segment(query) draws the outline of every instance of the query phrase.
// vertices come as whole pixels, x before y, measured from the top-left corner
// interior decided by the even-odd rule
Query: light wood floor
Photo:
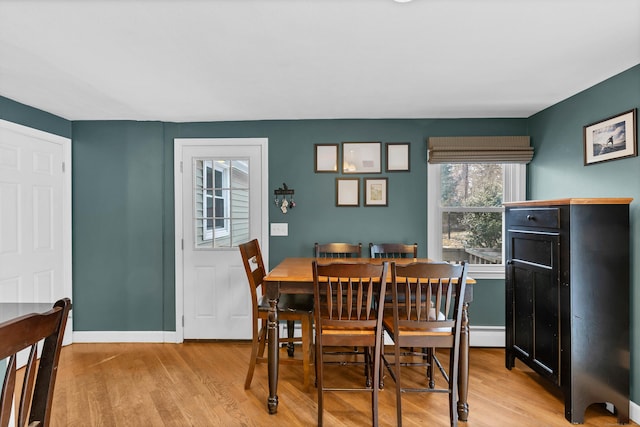
[[[243,389],[250,348],[248,342],[191,342],[182,344],[75,344],[63,348],[53,403],[52,426],[306,426],[315,425],[317,417],[316,392],[302,393],[302,367],[287,365],[280,368],[279,403],[278,414],[268,415],[265,403],[268,395],[266,365],[257,365],[251,389]],[[470,358],[470,418],[460,427],[538,427],[571,426],[564,418],[564,404],[558,391],[520,363],[512,372],[504,368],[504,350],[472,348]],[[364,393],[326,393],[325,426],[370,426],[370,396]],[[446,394],[403,394],[404,425],[448,426],[448,407]],[[385,388],[380,394],[380,425],[395,426],[395,398],[393,381],[387,375]],[[616,418],[599,405],[592,405],[586,413],[584,426],[589,427],[616,425]],[[341,375],[342,380],[362,380],[361,368],[355,367],[353,374]]]

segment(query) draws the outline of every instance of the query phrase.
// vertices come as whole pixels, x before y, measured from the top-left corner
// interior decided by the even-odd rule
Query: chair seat
[[[278,312],[285,312],[308,313],[313,313],[314,303],[313,295],[309,294],[281,294],[278,303]],[[270,307],[269,300],[264,296],[260,298],[258,309],[260,311],[269,311]]]
[[[407,336],[411,335],[416,336],[453,335],[452,334],[454,330],[450,327],[419,328],[419,327],[411,328],[413,327],[405,327],[399,326],[399,336]],[[383,323],[384,327],[394,338],[397,334],[393,322],[393,318],[385,316]]]

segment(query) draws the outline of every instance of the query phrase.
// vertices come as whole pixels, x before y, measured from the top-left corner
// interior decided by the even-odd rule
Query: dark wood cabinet
[[[571,423],[583,423],[585,410],[591,403],[611,403],[615,408],[619,422],[628,422],[630,361],[629,350],[629,312],[630,308],[629,277],[629,206],[631,198],[567,199],[505,203],[506,217],[506,368],[513,369],[516,358],[562,389],[565,401],[565,416]]]

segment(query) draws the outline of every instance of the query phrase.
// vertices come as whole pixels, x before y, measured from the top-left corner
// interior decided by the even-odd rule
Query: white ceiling
[[[272,119],[526,117],[640,63],[640,0],[416,0],[402,5],[391,0],[66,0],[0,0],[0,95],[72,120],[124,119],[174,121],[225,121]]]

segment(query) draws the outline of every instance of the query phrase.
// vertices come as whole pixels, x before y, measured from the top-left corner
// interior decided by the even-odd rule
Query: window
[[[195,159],[196,185],[194,199],[197,216],[195,220],[196,248],[217,248],[234,246],[234,242],[246,240],[248,235],[248,163],[247,159],[227,160],[205,159]]]
[[[212,240],[214,235],[214,226],[217,231],[216,236],[228,235],[228,229],[225,225],[225,217],[228,217],[228,209],[229,205],[228,192],[223,189],[228,187],[228,168],[225,163],[215,162],[208,160],[202,161],[203,167],[203,178],[202,189],[203,205],[205,208],[205,214],[202,220],[203,232],[203,240]]]
[[[225,219],[229,217],[229,191],[227,190],[229,186],[229,168],[227,162],[214,162],[210,160],[203,161],[205,170],[203,175],[204,179],[203,186],[203,203],[206,208],[206,217],[203,221],[204,233],[204,240],[209,240],[213,239],[213,231],[215,225],[216,237],[226,236],[229,232]]]
[[[504,278],[504,249],[502,239],[504,232],[504,215],[503,202],[525,199],[526,185],[526,165],[522,163],[491,163],[428,163],[428,256],[435,260],[453,261],[466,261],[470,263],[470,273],[475,278]]]

